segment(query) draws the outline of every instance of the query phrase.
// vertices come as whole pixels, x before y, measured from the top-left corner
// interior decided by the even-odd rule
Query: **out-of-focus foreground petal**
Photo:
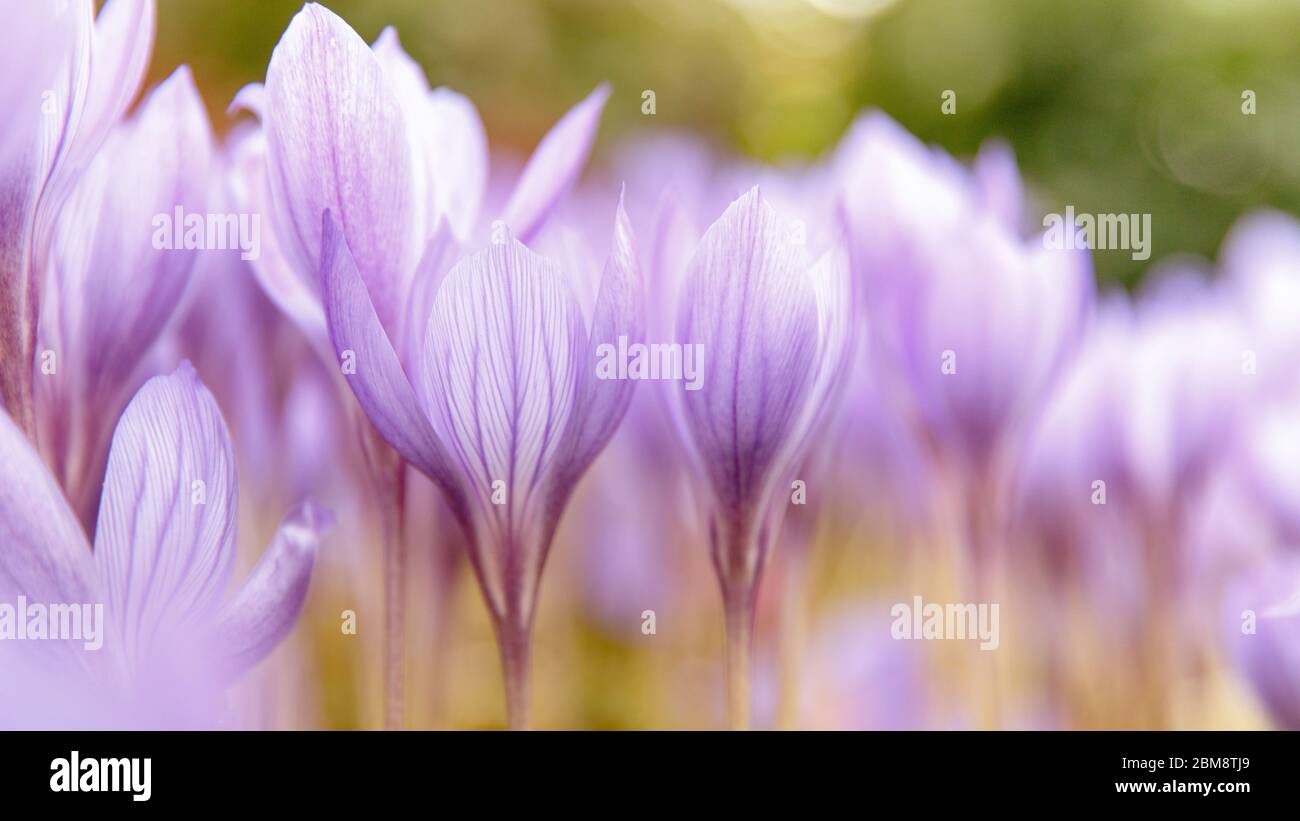
[[[87,602],[94,589],[94,569],[87,539],[52,476],[30,443],[5,412],[0,411],[0,461],[5,467],[0,473],[0,572],[0,594],[5,600],[21,594],[41,602]]]
[[[223,669],[228,675],[238,676],[269,654],[290,630],[300,614],[305,599],[321,536],[333,523],[332,514],[306,501],[288,514],[256,566],[223,609],[216,628],[214,650],[227,659]]]
[[[40,332],[42,346],[56,355],[57,368],[38,381],[42,415],[57,420],[47,431],[58,467],[91,473],[97,491],[102,455],[95,454],[126,397],[122,395],[144,356],[166,326],[190,282],[198,252],[184,247],[189,221],[204,216],[212,168],[213,140],[204,108],[188,68],[180,68],[151,94],[135,119],[119,128],[105,145],[78,184],[60,216],[54,244]],[[74,435],[93,453],[69,454],[65,449]]]
[[[187,361],[171,375],[151,378],[128,405],[113,437],[95,539],[95,561],[101,572],[116,634],[129,661],[149,660],[167,653],[209,622],[227,585],[234,555],[237,519],[237,490],[234,458],[226,427],[216,402]]]

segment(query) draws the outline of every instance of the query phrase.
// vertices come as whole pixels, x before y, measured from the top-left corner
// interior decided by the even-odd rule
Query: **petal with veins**
[[[430,366],[421,372],[419,387],[463,471],[486,540],[496,551],[476,555],[490,604],[500,612],[502,602],[496,585],[522,592],[522,612],[529,612],[532,585],[537,580],[556,512],[551,505],[558,461],[563,457],[564,435],[573,413],[579,360],[587,345],[579,308],[559,268],[512,239],[461,261],[447,276],[436,297],[426,353]]]
[[[268,162],[271,202],[288,215],[284,251],[299,275],[310,280],[319,274],[321,212],[331,209],[346,239],[381,321],[390,328],[400,312],[401,283],[417,252],[412,236],[412,165],[406,122],[388,77],[368,45],[338,16],[314,3],[306,5],[293,19],[273,53],[266,79]]]
[[[153,378],[142,387],[121,417],[113,439],[95,537],[95,559],[105,585],[110,620],[129,660],[143,664],[191,639],[187,631],[201,627],[210,619],[227,584],[235,549],[237,492],[234,458],[226,426],[216,402],[187,361],[169,376]]]
[[[446,453],[402,368],[398,355],[380,322],[341,232],[336,228],[331,213],[323,215],[322,286],[330,337],[340,363],[350,355],[355,358],[355,371],[346,374],[345,378],[365,413],[382,437],[405,459],[441,486],[454,509],[464,510],[459,502],[460,486]]]
[[[233,677],[241,674],[269,654],[291,629],[300,614],[305,599],[321,536],[333,523],[332,514],[307,501],[286,517],[258,563],[223,610],[216,627],[216,648],[226,661],[226,674]]]
[[[678,338],[682,343],[702,346],[704,380],[699,390],[681,390],[685,420],[728,524],[739,527],[751,525],[762,504],[782,452],[793,435],[812,384],[817,360],[818,320],[816,299],[800,249],[786,241],[775,214],[755,189],[734,202],[706,233],[690,263],[679,302]]]

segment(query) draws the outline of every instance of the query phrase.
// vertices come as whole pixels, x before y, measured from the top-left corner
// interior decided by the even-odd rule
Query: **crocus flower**
[[[234,102],[257,113],[262,130],[246,133],[234,148],[245,209],[266,215],[262,255],[253,265],[267,294],[326,353],[330,345],[321,295],[322,212],[331,210],[388,340],[406,364],[422,341],[436,283],[461,256],[470,236],[489,227],[480,211],[488,176],[486,142],[477,112],[467,98],[445,89],[430,90],[421,68],[404,53],[393,30],[385,30],[372,49],[338,15],[310,2],[294,17],[272,55],[264,86],[247,86]],[[542,141],[522,173],[500,218],[523,241],[533,236],[584,165],[609,90],[602,86],[565,116]],[[402,544],[403,468],[387,448],[372,447],[369,471],[383,510],[388,633],[386,722],[393,727],[402,723],[403,548]],[[368,428],[364,438],[382,446]]]
[[[834,247],[813,263],[756,188],[735,201],[703,236],[688,266],[678,300],[677,339],[681,344],[701,346],[705,358],[702,384],[673,386],[680,403],[682,426],[708,492],[706,515],[709,547],[722,590],[728,638],[729,705],[732,727],[747,727],[749,707],[749,659],[755,599],[764,562],[778,530],[785,500],[814,430],[822,420],[848,348],[850,307],[847,254]]]
[[[1092,331],[1029,434],[1017,477],[1015,519],[1045,553],[1050,576],[1044,595],[1055,600],[1068,585],[1077,588],[1095,609],[1097,624],[1137,652],[1130,667],[1151,680],[1167,682],[1182,661],[1187,640],[1177,629],[1200,594],[1193,583],[1191,541],[1198,513],[1216,477],[1233,456],[1237,425],[1251,386],[1241,369],[1244,339],[1230,290],[1181,271],[1154,275],[1152,286],[1131,305],[1122,295],[1106,302]],[[1042,635],[1049,663],[1063,654],[1048,630]]]
[[[213,140],[204,108],[188,69],[181,67],[146,99],[137,115],[116,128],[81,176],[59,215],[52,244],[38,340],[41,353],[37,394],[41,441],[78,515],[88,526],[93,523],[111,425],[131,395],[143,357],[168,324],[187,289],[199,250],[174,247],[175,213],[204,215],[212,174]]]
[[[0,101],[8,117],[0,139],[0,402],[29,437],[36,435],[32,375],[47,257],[56,217],[73,184],[136,94],[145,71],[151,49],[155,15],[153,0],[111,0],[95,20],[93,0],[46,3],[5,0],[0,10],[4,25],[0,43],[7,60],[5,76],[0,78]]]
[[[403,458],[439,485],[466,533],[470,557],[494,623],[501,648],[511,727],[526,726],[531,633],[540,576],[558,521],[575,484],[618,427],[632,396],[633,381],[597,378],[597,353],[601,346],[642,340],[644,334],[639,279],[629,223],[620,205],[615,221],[613,246],[600,283],[589,332],[564,270],[511,238],[458,262],[438,286],[409,379],[383,326],[349,248],[330,213],[323,217],[322,285],[332,342],[340,357],[351,351],[357,366],[347,381],[376,430]]]
[[[172,375],[150,379],[129,404],[114,433],[92,552],[86,536],[39,456],[7,415],[0,413],[0,453],[7,468],[0,479],[0,594],[11,605],[20,597],[47,605],[102,605],[101,647],[92,649],[77,641],[12,641],[0,648],[25,675],[2,677],[0,689],[18,688],[27,698],[1,698],[4,724],[70,721],[73,725],[140,726],[211,725],[221,690],[269,653],[293,627],[304,601],[322,527],[329,515],[308,504],[290,513],[256,567],[232,594],[227,593],[236,546],[237,486],[231,444],[218,407],[189,364],[184,362]],[[47,684],[60,699],[40,697]]]
[[[267,215],[269,239],[254,267],[269,296],[316,340],[327,337],[318,282],[321,212],[332,209],[385,326],[405,357],[407,341],[401,330],[413,280],[435,262],[454,261],[460,254],[447,251],[488,228],[481,210],[488,181],[488,154],[481,120],[470,100],[444,87],[431,90],[422,69],[403,51],[395,31],[387,28],[371,48],[345,21],[319,4],[309,3],[293,18],[272,55],[265,84],[242,89],[234,105],[254,111],[262,125],[235,146],[244,208]],[[602,86],[567,114],[541,142],[518,179],[501,216],[517,238],[528,242],[578,175],[588,155],[609,89]]]
[[[1004,479],[999,473],[1000,463],[1041,404],[1084,330],[1092,302],[1092,271],[1086,253],[1047,248],[1038,236],[1024,240],[1016,229],[1022,209],[1017,173],[1007,151],[994,145],[983,151],[970,173],[941,151],[926,147],[883,114],[873,113],[859,119],[838,149],[856,280],[869,312],[873,358],[887,391],[926,444],[936,466],[958,484],[958,495],[981,497],[964,501],[963,517],[982,510],[999,517]],[[971,548],[979,560],[999,537],[986,526],[972,526]]]

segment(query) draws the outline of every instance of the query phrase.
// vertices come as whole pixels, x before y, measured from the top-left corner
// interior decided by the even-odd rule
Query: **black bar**
[[[1288,733],[1190,732],[1154,733],[1125,732],[713,733],[479,732],[409,733],[349,732],[221,733],[32,732],[0,735],[0,807],[20,801],[45,808],[201,808],[205,811],[274,808],[336,810],[344,806],[414,806],[429,816],[501,809],[509,804],[540,809],[591,800],[615,816],[662,801],[665,807],[763,806],[778,798],[813,805],[851,801],[856,814],[873,815],[896,801],[921,810],[935,806],[1060,809],[1097,804],[1156,807],[1193,802],[1217,810],[1242,807],[1244,802],[1279,802],[1292,793],[1296,779],[1296,737]],[[80,769],[104,774],[103,760],[124,758],[149,759],[149,799],[136,802],[129,786],[118,792],[52,791],[51,781],[76,750]],[[1185,787],[1191,783],[1212,785],[1209,795]]]

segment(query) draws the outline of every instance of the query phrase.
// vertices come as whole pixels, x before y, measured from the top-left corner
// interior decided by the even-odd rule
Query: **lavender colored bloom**
[[[1126,390],[1114,390],[1130,380],[1128,359],[1134,345],[1131,310],[1125,298],[1106,301],[1088,338],[1043,409],[1027,437],[1024,454],[1017,473],[1014,513],[1018,525],[1039,541],[1050,557],[1049,566],[1062,582],[1066,577],[1089,576],[1095,568],[1088,560],[1116,538],[1111,521],[1117,516],[1135,516],[1136,497],[1127,446]]]
[[[1088,540],[1087,528],[1119,514],[1131,521],[1134,532],[1145,532],[1148,541],[1177,542],[1185,534],[1191,512],[1212,477],[1228,460],[1250,387],[1241,356],[1246,347],[1240,315],[1229,291],[1187,273],[1176,273],[1159,282],[1130,308],[1120,297],[1107,305],[1094,331],[1032,431],[1021,470],[1019,507],[1023,516],[1034,519],[1038,533],[1058,542]]]
[[[942,463],[957,469],[984,470],[1020,423],[1037,408],[1082,331],[1091,304],[1092,274],[1087,254],[1046,248],[1038,237],[1024,241],[1015,229],[1021,209],[1018,176],[1006,150],[994,145],[983,153],[970,174],[944,153],[926,147],[881,113],[861,118],[842,142],[839,156],[855,273],[867,301],[877,364],[884,368]]]
[[[74,183],[136,94],[149,59],[155,16],[153,0],[111,0],[95,20],[93,0],[70,0],[64,3],[35,3],[7,0],[0,9],[5,23],[0,43],[11,65],[0,81],[0,98],[8,119],[0,143],[0,402],[28,436],[34,434],[32,370],[40,312],[42,286],[56,217]]]
[[[42,378],[36,383],[41,439],[78,515],[88,524],[93,521],[111,425],[128,398],[146,353],[168,324],[188,287],[198,251],[174,246],[177,208],[184,214],[205,214],[212,177],[213,140],[204,109],[188,69],[181,67],[146,99],[137,115],[116,128],[79,179],[57,220],[50,256],[39,336]]]
[[[269,61],[265,86],[253,85],[241,91],[234,104],[255,112],[262,130],[244,134],[234,149],[243,207],[268,216],[264,252],[254,267],[269,296],[317,342],[327,337],[319,290],[321,212],[333,211],[384,327],[404,358],[415,341],[405,333],[408,304],[424,309],[418,280],[442,274],[459,255],[461,245],[487,229],[481,209],[487,185],[488,154],[481,121],[470,100],[445,88],[431,89],[421,69],[403,50],[393,29],[386,29],[371,48],[341,18],[318,4],[308,3],[292,20]],[[514,187],[501,218],[522,242],[530,239],[577,176],[587,156],[609,89],[601,87],[567,114],[541,142]],[[414,335],[422,334],[424,315],[416,315]]]
[[[268,296],[300,326],[322,353],[328,353],[330,335],[321,295],[322,213],[330,211],[376,316],[382,341],[409,368],[422,347],[438,283],[469,246],[472,235],[488,230],[481,211],[488,175],[486,142],[478,116],[468,99],[442,88],[431,91],[421,69],[403,51],[394,32],[385,30],[372,49],[340,17],[312,2],[294,17],[271,56],[265,86],[248,86],[234,102],[258,115],[262,129],[242,134],[234,149],[238,191],[245,208],[268,215],[263,255],[253,265]],[[535,234],[585,163],[609,89],[602,86],[565,116],[545,137],[521,174],[502,215],[505,225],[525,242]],[[402,720],[401,482],[401,466],[388,448],[368,446],[369,470],[384,509],[387,609],[387,724],[398,727]],[[451,488],[447,471],[438,466],[436,481]],[[362,437],[377,445],[368,429]]]
[[[470,556],[502,645],[512,727],[526,724],[526,684],[530,636],[541,572],[560,516],[576,482],[614,433],[631,399],[634,381],[597,379],[596,353],[600,345],[644,338],[639,278],[628,220],[619,207],[612,246],[588,331],[564,270],[512,239],[460,261],[439,284],[424,330],[424,341],[409,379],[382,324],[348,246],[328,212],[323,226],[322,283],[331,338],[340,357],[352,351],[357,369],[347,380],[377,432],[406,460],[439,484],[467,535]]]
[[[678,304],[677,339],[682,344],[703,346],[704,379],[698,390],[677,389],[683,430],[708,491],[707,530],[712,559],[721,584],[727,620],[733,727],[748,725],[748,656],[755,598],[763,564],[776,535],[794,474],[807,452],[811,435],[823,418],[847,353],[851,312],[847,256],[835,248],[813,262],[755,188],[734,202],[703,236],[687,269]]]
[[[102,604],[102,651],[74,641],[6,641],[0,650],[24,675],[4,676],[0,689],[17,689],[16,698],[0,698],[3,724],[126,726],[212,725],[222,689],[270,652],[290,630],[302,608],[322,529],[330,516],[308,503],[288,515],[256,567],[232,594],[227,594],[235,550],[238,491],[230,440],[218,406],[186,362],[174,374],[149,380],[127,407],[114,433],[92,552],[81,528],[42,461],[7,415],[0,413],[0,454],[8,468],[0,478],[0,597],[12,605],[19,596],[44,604]]]

